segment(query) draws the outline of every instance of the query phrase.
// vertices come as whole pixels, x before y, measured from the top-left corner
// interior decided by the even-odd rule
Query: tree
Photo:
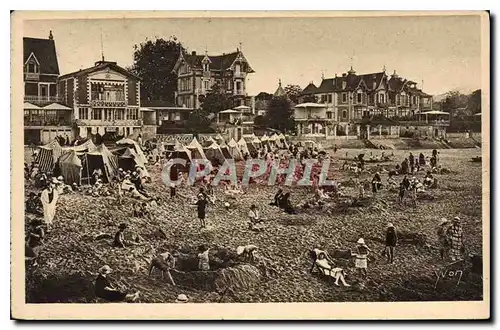
[[[284,89],[285,92],[288,97],[292,102],[296,104],[298,103],[298,99],[302,91],[301,87],[299,85],[295,85],[289,84]]]
[[[186,127],[190,133],[206,133],[214,130],[210,127],[211,121],[207,112],[201,109],[198,109],[191,112],[186,122]]]
[[[218,85],[214,85],[209,93],[202,99],[201,108],[207,113],[217,113],[224,110],[230,109],[234,106],[233,101],[227,94],[223,88]]]
[[[266,126],[266,118],[264,116],[260,115],[259,115],[254,118],[254,125],[262,127],[262,126]]]
[[[269,108],[265,116],[267,124],[270,127],[282,131],[292,131],[295,129],[294,112],[290,102],[286,97],[272,97],[274,98],[270,101]]]
[[[317,103],[318,100],[316,96],[311,94],[311,95],[304,96],[303,98],[303,102],[306,103],[310,102],[313,103]]]
[[[167,40],[160,38],[153,40],[148,40],[138,45],[134,45],[134,60],[133,64],[129,69],[130,72],[142,79],[141,84],[141,99],[146,100],[160,100],[175,103],[175,98],[174,93],[177,88],[177,82],[176,75],[172,71],[181,53],[186,54],[186,51],[176,37],[172,36]]]
[[[481,113],[481,89],[478,89],[473,92],[470,96],[467,104],[467,108],[469,112],[470,115],[475,115],[473,114]]]

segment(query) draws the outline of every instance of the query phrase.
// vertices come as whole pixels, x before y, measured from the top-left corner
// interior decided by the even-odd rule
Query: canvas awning
[[[36,105],[32,104],[28,102],[24,102],[24,109],[29,110],[38,110],[42,109],[42,108]]]
[[[45,110],[59,110],[72,111],[72,108],[62,105],[58,103],[53,103],[46,106],[42,108]]]
[[[302,103],[295,106],[295,108],[324,108],[327,106],[323,104],[314,103],[310,102],[305,102],[307,103]]]
[[[441,111],[433,110],[431,111],[429,111],[421,113],[423,115],[450,115],[448,114],[450,113]]]
[[[220,110],[219,114],[238,114],[241,112],[232,109],[229,109],[221,111]]]

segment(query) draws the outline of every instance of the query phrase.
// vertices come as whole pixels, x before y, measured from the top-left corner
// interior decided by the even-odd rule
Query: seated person
[[[289,214],[297,214],[297,212],[293,207],[290,200],[290,192],[288,192],[283,196],[282,203],[281,202],[283,211]]]
[[[434,181],[433,175],[432,175],[431,171],[427,171],[426,176],[424,178],[423,185],[427,187],[431,186]]]
[[[318,254],[318,258],[315,260],[315,264],[323,275],[330,276],[336,279],[335,284],[335,285],[339,286],[339,280],[341,281],[344,286],[349,287],[350,285],[346,283],[345,279],[345,275],[343,269],[341,268],[332,268],[327,258],[327,254],[324,252],[322,252]]]
[[[25,203],[25,209],[27,213],[31,213],[37,215],[43,216],[43,206],[39,197],[33,192],[31,192],[28,198]]]
[[[130,187],[129,190],[129,194],[130,192],[131,197],[136,199],[148,201],[150,199],[144,195],[140,192],[134,187]]]
[[[136,203],[135,202],[133,209],[133,217],[143,217],[145,215],[145,211],[143,205],[144,204]]]
[[[279,206],[282,198],[283,196],[283,191],[280,187],[274,197],[274,199],[269,205],[275,206]]]
[[[159,255],[152,259],[148,272],[148,276],[152,276],[151,275],[152,272],[155,268],[160,270],[162,274],[162,279],[165,271],[167,273],[172,284],[172,285],[176,285],[169,271],[171,269],[175,269],[176,260],[174,256],[174,255],[169,252],[166,252]]]
[[[200,245],[198,249],[199,253],[198,256],[198,269],[203,271],[207,271],[210,270],[209,260],[209,256],[210,248],[209,248],[204,245]]]
[[[107,264],[99,269],[99,274],[95,282],[95,293],[97,297],[113,302],[123,301],[132,302],[137,300],[139,296],[140,292],[138,291],[133,294],[129,294],[121,292],[113,287],[109,280],[108,281],[107,275],[113,271]]]
[[[32,265],[37,266],[37,259],[41,251],[43,243],[44,243],[45,233],[42,226],[43,222],[39,220],[35,219],[30,223],[30,227],[31,227],[29,232],[28,237],[25,248],[25,257],[30,259],[34,261]]]
[[[259,218],[259,213],[255,205],[253,204],[252,204],[248,213],[248,215],[249,221],[255,224],[263,222],[263,220]]]
[[[125,240],[124,233],[125,229],[129,228],[128,227],[125,223],[123,223],[119,225],[119,229],[115,234],[113,244],[114,247],[124,248],[127,245],[135,245],[136,243],[137,242],[129,241]]]

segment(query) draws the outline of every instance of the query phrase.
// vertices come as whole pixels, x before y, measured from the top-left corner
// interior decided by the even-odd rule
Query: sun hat
[[[389,228],[394,228],[394,225],[392,223],[388,223],[387,226]]]
[[[57,180],[62,181],[64,180],[63,176],[59,176],[58,178],[57,176]]]
[[[176,297],[178,298],[174,301],[177,303],[187,303],[189,299],[188,298],[185,294],[180,294]]]
[[[127,224],[123,223],[121,223],[118,228],[121,229],[126,229],[128,227]]]
[[[356,242],[359,244],[364,245],[365,243],[364,239],[362,238],[361,238]]]
[[[112,270],[110,266],[106,265],[105,265],[100,268],[99,269],[99,273],[102,274],[107,274],[111,273]]]

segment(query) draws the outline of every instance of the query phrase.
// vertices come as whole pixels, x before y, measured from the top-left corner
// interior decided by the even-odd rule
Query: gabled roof
[[[23,48],[24,58],[23,62],[24,64],[33,53],[40,65],[40,74],[52,74],[59,75],[59,70],[56,49],[54,40],[25,37],[23,40]]]
[[[303,89],[301,95],[305,95],[314,94],[318,88],[311,82]]]
[[[128,77],[132,77],[138,80],[142,80],[140,78],[123,68],[118,66],[116,62],[104,61],[97,61],[93,67],[88,68],[70,73],[64,75],[59,77],[61,79],[80,76],[103,70],[109,68]]]
[[[189,65],[193,68],[201,68],[203,61],[206,57],[209,59],[210,63],[209,67],[210,71],[223,71],[229,69],[232,65],[237,59],[239,54],[244,60],[248,66],[248,73],[254,73],[243,54],[239,49],[235,52],[219,55],[198,55],[195,53],[187,54],[185,55],[181,54],[174,68],[174,72],[177,69],[181,59],[184,59],[188,65]]]
[[[261,92],[255,96],[255,99],[258,100],[271,100],[273,96],[272,94],[265,92]]]

